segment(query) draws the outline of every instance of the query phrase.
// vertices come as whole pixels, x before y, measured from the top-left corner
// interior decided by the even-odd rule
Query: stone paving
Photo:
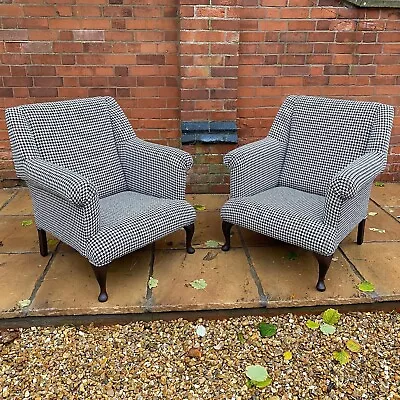
[[[147,247],[113,262],[108,278],[109,302],[103,303],[97,302],[98,286],[87,260],[66,245],[48,235],[50,255],[44,258],[40,256],[36,229],[33,221],[32,208],[28,189],[0,189],[0,319],[31,316],[57,316],[140,313],[180,311],[274,308],[371,303],[400,300],[400,184],[387,184],[383,187],[373,187],[369,211],[378,213],[367,220],[364,245],[358,246],[355,242],[355,230],[344,240],[336,254],[326,279],[327,289],[324,293],[316,292],[317,263],[311,253],[246,230],[234,227],[231,251],[225,253],[218,248],[207,248],[207,240],[223,242],[219,209],[228,195],[187,195],[189,202],[206,206],[204,211],[198,211],[194,241],[195,255],[188,255],[184,250],[184,231],[179,231]],[[356,287],[363,279],[375,284],[376,292],[361,293]],[[205,290],[197,290],[188,285],[191,281],[202,278],[208,283]],[[158,287],[150,289],[146,286],[150,275],[159,280]],[[30,305],[21,308],[17,302],[30,299]],[[368,228],[385,229],[385,234]]]

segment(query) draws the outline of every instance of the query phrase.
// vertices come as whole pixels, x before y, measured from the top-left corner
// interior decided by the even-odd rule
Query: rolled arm
[[[25,162],[24,171],[25,178],[28,184],[36,188],[41,189],[47,192],[62,198],[77,206],[84,206],[98,198],[98,194],[95,186],[82,176],[75,172],[47,161],[40,159],[30,159]]]
[[[345,200],[355,197],[363,188],[369,184],[371,184],[378,174],[384,169],[386,162],[386,154],[383,152],[369,152],[359,157],[335,175],[329,185],[328,194],[332,194],[337,196],[344,200]]]
[[[131,137],[129,140],[119,144],[118,149],[126,180],[129,189],[138,192],[158,197],[172,199],[184,199],[186,186],[186,176],[187,170],[191,168],[193,161],[189,153],[179,149],[144,141],[136,137]]]
[[[276,186],[279,180],[286,151],[286,143],[268,136],[268,138],[242,146],[226,154],[224,158],[224,163],[230,170],[231,176],[230,191],[232,197],[244,197],[253,195]]]

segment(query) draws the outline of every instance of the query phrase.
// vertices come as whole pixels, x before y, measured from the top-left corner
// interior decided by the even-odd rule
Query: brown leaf
[[[203,260],[208,261],[210,261],[217,257],[218,253],[213,251],[209,251],[203,258]]]
[[[0,344],[7,344],[14,341],[16,339],[20,337],[20,332],[17,330],[0,330]]]
[[[201,358],[202,354],[200,349],[198,348],[192,348],[188,351],[187,355],[190,357],[195,358],[199,358],[197,359]]]

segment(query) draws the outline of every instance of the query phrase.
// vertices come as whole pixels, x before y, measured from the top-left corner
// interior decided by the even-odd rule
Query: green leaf
[[[266,322],[261,322],[258,326],[258,328],[262,337],[271,337],[275,335],[277,331],[277,329],[276,325],[270,324],[264,323]]]
[[[377,212],[369,212],[368,215],[371,216],[375,216],[379,213]]]
[[[152,277],[150,277],[148,283],[149,290],[150,289],[152,289],[157,287],[158,285],[158,281],[159,283],[158,279],[156,279]]]
[[[311,320],[307,320],[306,325],[309,328],[313,330],[314,330],[318,329],[320,325],[319,324],[318,322],[315,322]]]
[[[198,290],[202,290],[206,288],[207,284],[205,280],[203,279],[197,279],[199,280],[195,280],[191,282],[190,281],[190,285],[194,288]]]
[[[21,223],[21,225],[25,227],[27,226],[31,226],[33,224],[33,220],[23,220]]]
[[[245,343],[245,339],[243,334],[240,332],[238,332],[237,337],[240,343],[244,344]]]
[[[57,245],[59,241],[56,239],[48,239],[47,241],[49,246],[55,246]]]
[[[337,310],[333,309],[329,309],[325,310],[322,316],[323,318],[323,320],[326,324],[333,325],[337,324],[339,320],[341,315]]]
[[[217,241],[213,240],[209,240],[205,242],[206,247],[209,248],[218,248],[220,247],[220,243]]]
[[[354,340],[351,339],[346,342],[346,347],[352,352],[359,352],[361,349],[361,347],[359,343]]]
[[[320,329],[322,333],[326,335],[330,335],[334,333],[335,333],[336,329],[335,327],[329,324],[324,323],[320,325]]]
[[[288,259],[294,261],[292,260],[296,260],[298,258],[298,254],[296,252],[292,252],[292,251],[288,253],[287,256]]]
[[[283,356],[284,360],[288,361],[292,359],[293,356],[291,351],[288,351],[284,352]]]
[[[18,301],[18,305],[21,309],[22,308],[29,306],[31,303],[32,302],[28,299],[25,299],[25,300]]]
[[[272,378],[268,377],[265,381],[261,382],[251,381],[252,384],[258,388],[262,389],[268,386],[272,383]]]
[[[383,187],[386,185],[382,182],[378,182],[377,180],[374,185],[378,187]]]
[[[374,292],[375,290],[375,288],[373,284],[367,281],[363,281],[357,286],[360,291],[365,292]]]
[[[198,204],[196,204],[193,206],[196,211],[202,211],[206,210],[206,207],[204,205]]]
[[[347,364],[350,360],[349,354],[344,350],[340,350],[339,352],[335,351],[336,352],[333,352],[334,359],[340,363],[342,365]]]
[[[265,367],[258,365],[253,365],[246,367],[246,375],[251,381],[256,382],[262,382],[266,381],[269,376]]]

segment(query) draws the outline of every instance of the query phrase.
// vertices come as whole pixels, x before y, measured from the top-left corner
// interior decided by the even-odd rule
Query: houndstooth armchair
[[[319,275],[316,289],[320,291],[326,290],[324,280],[333,255],[339,244],[358,224],[357,243],[362,245],[370,191],[374,178],[384,169],[389,143],[394,113],[393,107],[377,103],[302,96],[289,96],[280,108],[269,134],[265,139],[238,148],[225,155],[224,162],[231,172],[230,200],[221,208],[222,224],[225,240],[222,250],[228,251],[230,247],[230,231],[233,223],[243,227],[314,252],[319,264]]]
[[[137,138],[128,120],[115,100],[109,96],[20,106],[7,109],[6,115],[15,166],[18,176],[27,182],[32,197],[41,255],[47,255],[46,230],[75,249],[90,261],[100,287],[99,302],[107,301],[106,280],[107,266],[113,260],[142,247],[172,232],[184,227],[186,231],[186,246],[188,254],[194,252],[191,242],[194,231],[195,210],[185,199],[186,172],[192,165],[192,157],[182,150],[145,142]]]

